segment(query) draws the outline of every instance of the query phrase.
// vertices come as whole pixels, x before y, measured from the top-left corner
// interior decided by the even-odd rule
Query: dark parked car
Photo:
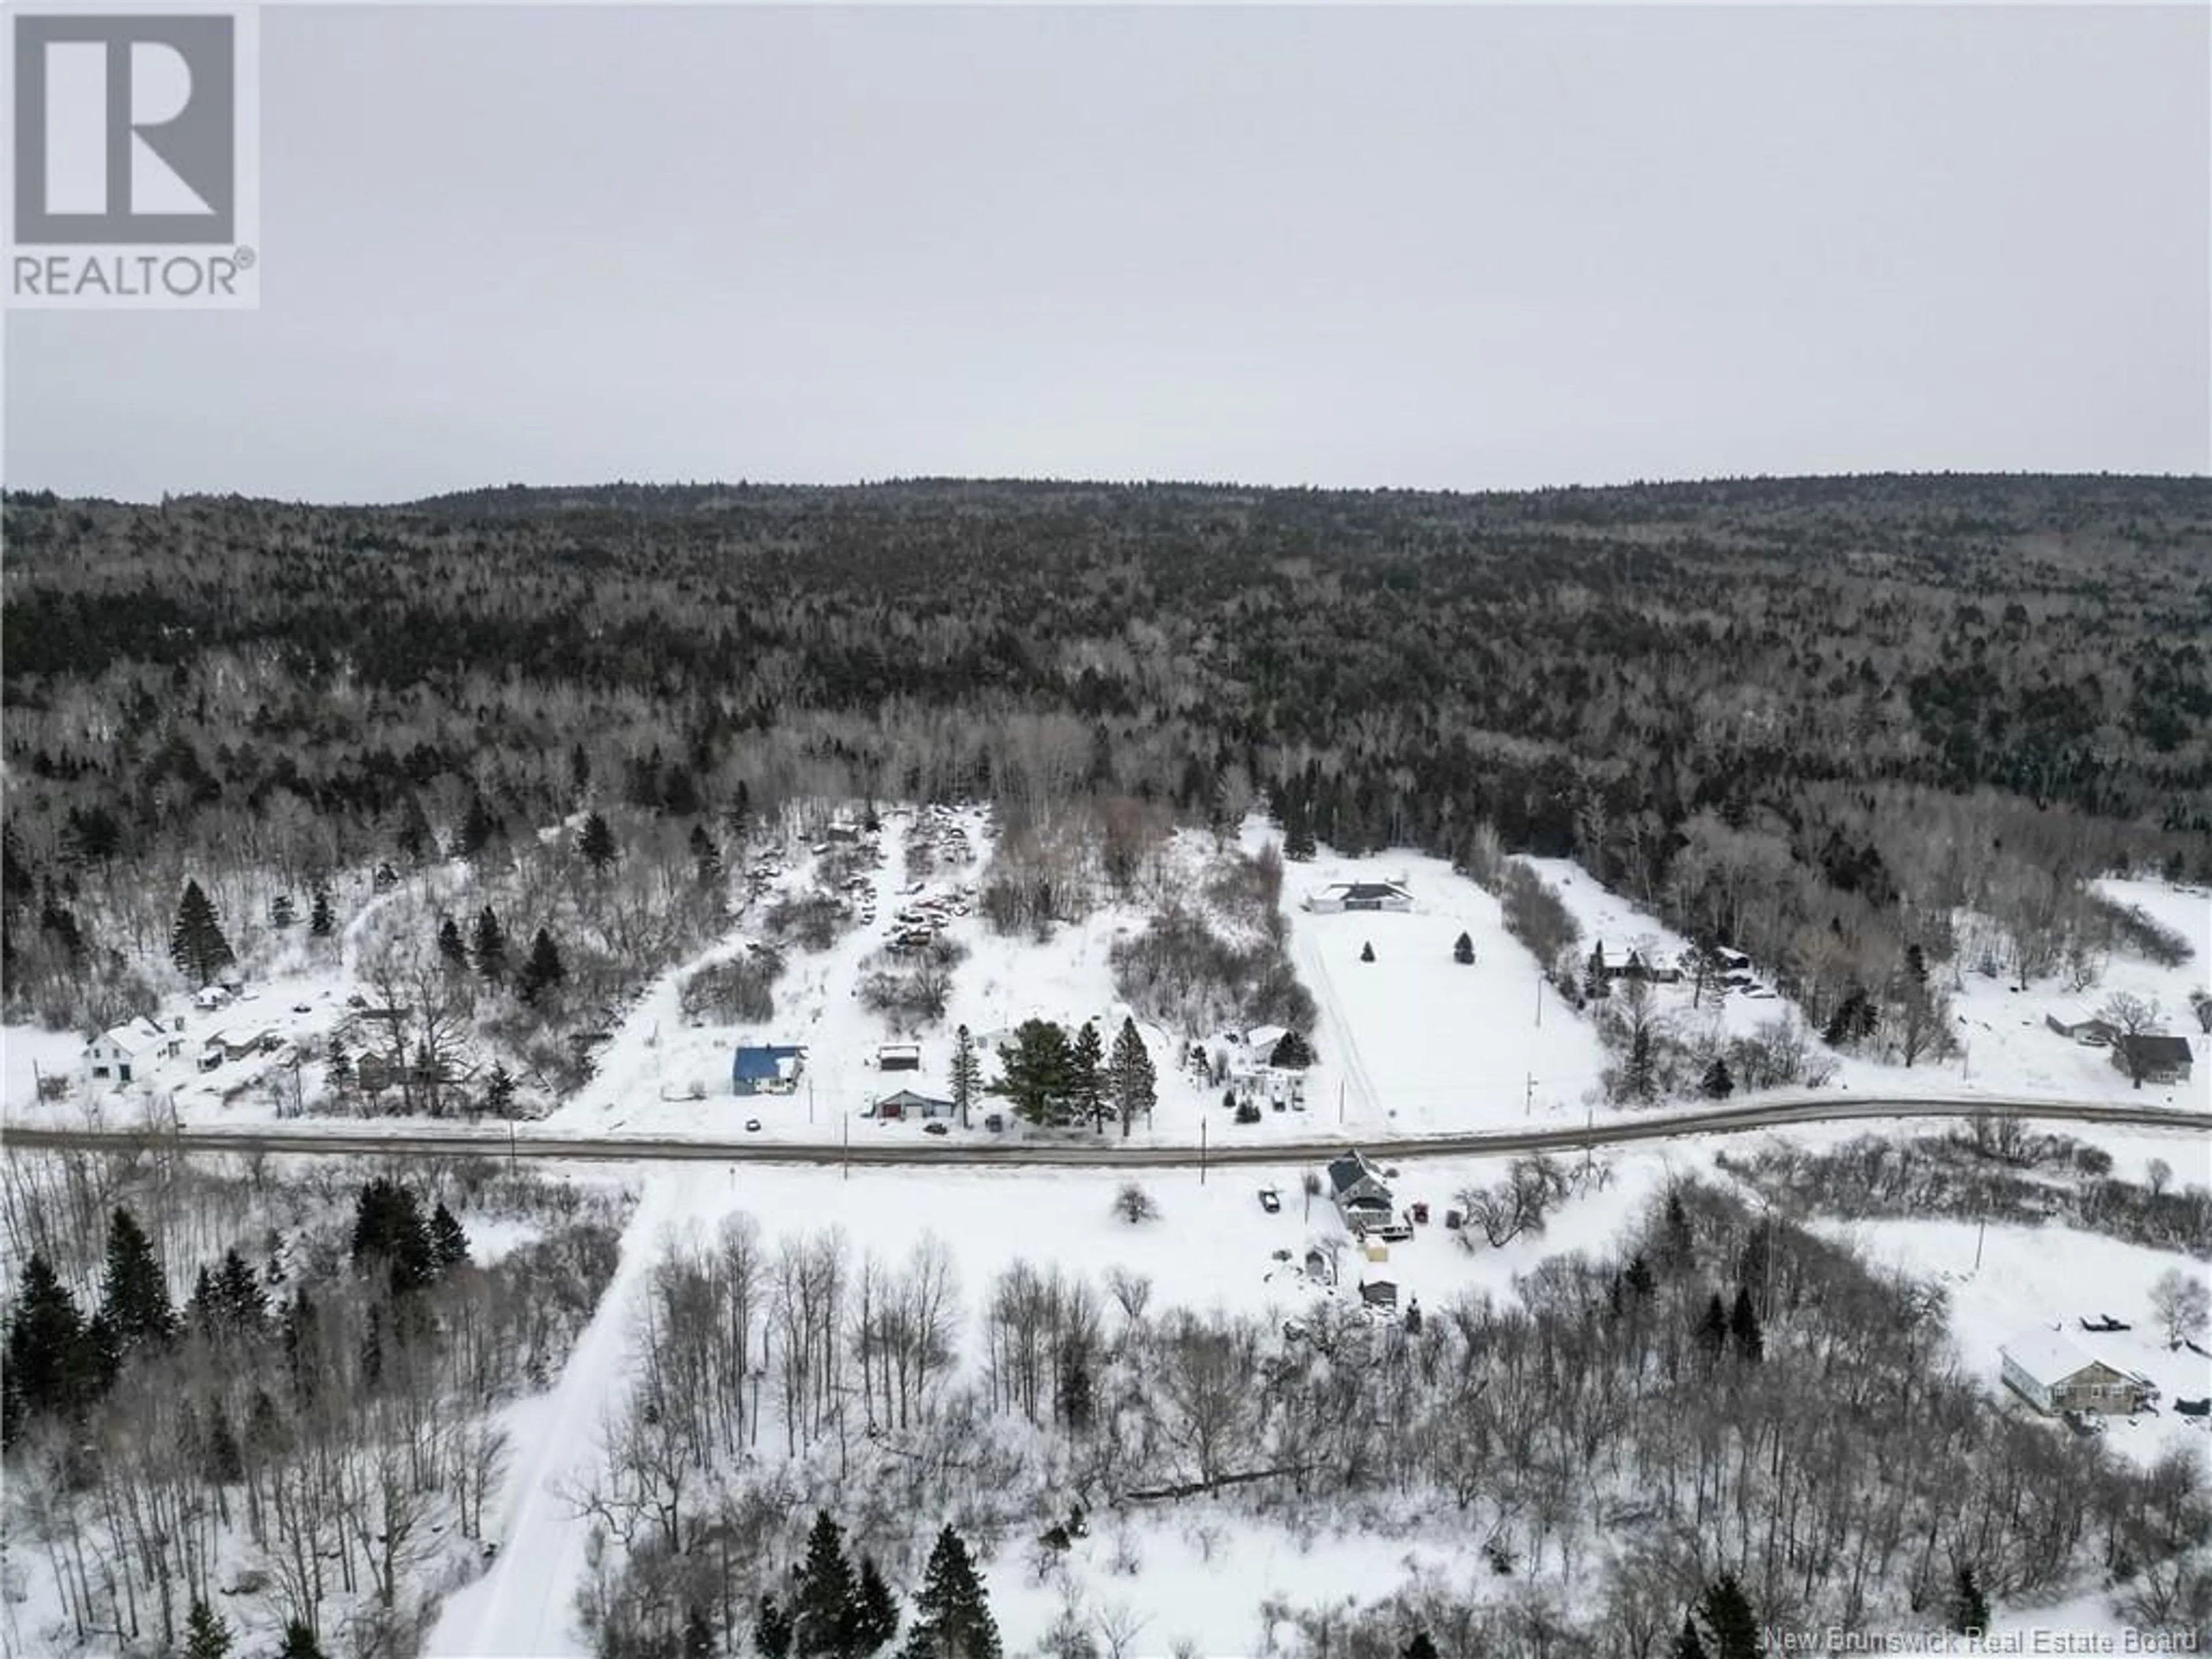
[[[1279,1212],[1281,1206],[1280,1194],[1277,1188],[1271,1186],[1261,1188],[1259,1194],[1259,1200],[1264,1211],[1271,1214]]]
[[[940,1136],[947,1135],[950,1132],[947,1125],[941,1121],[931,1121],[925,1126],[924,1133],[931,1135]]]

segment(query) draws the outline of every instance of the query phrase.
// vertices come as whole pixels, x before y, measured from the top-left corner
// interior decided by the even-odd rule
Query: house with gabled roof
[[[732,1093],[742,1096],[792,1092],[803,1069],[805,1048],[798,1045],[741,1045],[735,1049],[732,1065]]]
[[[168,1030],[150,1018],[142,1016],[100,1033],[88,1042],[81,1056],[88,1087],[94,1091],[143,1082],[184,1053],[182,1030]]]
[[[1326,914],[1357,911],[1409,911],[1413,906],[1412,895],[1401,883],[1386,880],[1334,882],[1312,891],[1304,901],[1304,908],[1313,913]]]
[[[1355,1149],[1328,1163],[1325,1173],[1330,1197],[1346,1224],[1356,1231],[1367,1225],[1388,1224],[1395,1213],[1392,1196],[1381,1172]]]
[[[2153,1085],[2188,1081],[2192,1072],[2192,1054],[2189,1041],[2182,1036],[2154,1034],[2120,1035],[2112,1042],[2112,1063],[2118,1071]]]
[[[2133,1412],[2145,1403],[2153,1390],[2142,1381],[2086,1353],[2059,1332],[2039,1328],[2022,1334],[2001,1346],[2002,1375],[2006,1384],[2039,1410],[2050,1415],[2069,1411],[2108,1413]]]

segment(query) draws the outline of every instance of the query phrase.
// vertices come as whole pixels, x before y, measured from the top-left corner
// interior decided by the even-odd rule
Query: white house
[[[184,1040],[180,1029],[168,1031],[151,1018],[143,1016],[100,1034],[86,1045],[82,1059],[90,1089],[118,1088],[144,1081],[183,1054]]]
[[[2025,1333],[2001,1346],[2002,1372],[2005,1383],[2045,1414],[2069,1410],[2100,1413],[2131,1413],[2143,1402],[2149,1390],[2142,1382],[2084,1353],[2059,1332],[2039,1328]]]
[[[231,1000],[230,994],[220,987],[210,985],[204,988],[194,995],[193,1000],[195,1007],[203,1012],[216,1012],[226,1006]]]
[[[1304,908],[1310,912],[1321,914],[1355,911],[1409,911],[1413,907],[1413,897],[1405,886],[1395,881],[1334,882],[1314,890],[1304,901]]]
[[[1394,1209],[1391,1194],[1381,1172],[1355,1149],[1331,1162],[1325,1171],[1330,1197],[1348,1227],[1356,1231],[1363,1226],[1389,1223]]]

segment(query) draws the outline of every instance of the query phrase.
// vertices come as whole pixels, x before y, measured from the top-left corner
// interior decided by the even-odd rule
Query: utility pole
[[[1543,977],[1540,970],[1536,983],[1535,1026],[1540,1028],[1541,1023]]]
[[[1345,1108],[1346,1089],[1345,1081],[1340,1078],[1339,1095],[1339,1117],[1340,1126],[1345,1122]]]
[[[1973,1270],[1978,1273],[1982,1264],[1983,1247],[1986,1227],[1986,1216],[1983,1215],[1978,1224],[1977,1249]]]
[[[1526,1079],[1524,1096],[1524,1116],[1533,1117],[1533,1094],[1534,1082],[1533,1074],[1524,1073]]]
[[[1206,1140],[1207,1127],[1206,1121],[1201,1116],[1200,1124],[1201,1135],[1200,1143],[1200,1166],[1201,1186],[1206,1183]]]

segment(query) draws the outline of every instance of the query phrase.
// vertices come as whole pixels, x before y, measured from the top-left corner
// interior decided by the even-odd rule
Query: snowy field
[[[897,1261],[933,1232],[955,1252],[968,1343],[977,1338],[976,1307],[993,1278],[1018,1260],[1139,1272],[1154,1283],[1154,1312],[1177,1305],[1295,1317],[1325,1296],[1352,1300],[1359,1278],[1387,1278],[1429,1309],[1469,1291],[1510,1298],[1516,1278],[1554,1253],[1607,1249],[1652,1195],[1683,1175],[1708,1175],[1718,1140],[1710,1138],[1613,1156],[1607,1184],[1563,1206],[1540,1237],[1466,1251],[1437,1224],[1374,1263],[1363,1261],[1322,1200],[1308,1214],[1297,1167],[1151,1172],[1142,1182],[1161,1213],[1133,1227],[1113,1212],[1120,1173],[951,1170],[920,1181],[908,1171],[705,1165],[653,1169],[626,1241],[623,1271],[556,1391],[513,1408],[520,1459],[503,1499],[507,1542],[489,1577],[453,1595],[428,1651],[434,1658],[583,1653],[568,1614],[584,1567],[584,1534],[556,1488],[588,1468],[599,1422],[621,1400],[641,1272],[675,1231],[710,1230],[731,1211],[750,1212],[770,1239],[838,1225],[854,1252]],[[1419,1564],[1458,1582],[1474,1572],[1471,1553],[1440,1544],[1237,1523],[1207,1531],[1205,1504],[1134,1519],[1130,1536],[1143,1566],[1134,1577],[1115,1572],[1104,1516],[1069,1555],[1069,1582],[1092,1615],[1121,1606],[1148,1620],[1132,1654],[1164,1654],[1179,1641],[1215,1656],[1260,1651],[1257,1608],[1271,1595],[1304,1606],[1330,1598],[1377,1596]],[[2212,1266],[2077,1232],[1991,1227],[1974,1272],[1975,1228],[1955,1223],[1883,1222],[1832,1226],[1872,1257],[1926,1274],[1946,1289],[1958,1362],[1998,1393],[1996,1345],[2030,1326],[2105,1310],[2137,1322],[2133,1337],[2075,1337],[2098,1355],[2151,1375],[2172,1397],[2208,1393],[2207,1380],[2147,1340],[2148,1285],[2176,1264],[2212,1283]],[[1010,1654],[1032,1646],[1063,1609],[1064,1590],[1032,1582],[1019,1549],[990,1563],[990,1589]],[[1504,1160],[1468,1158],[1407,1164],[1395,1185],[1402,1202],[1426,1199],[1437,1222],[1454,1192],[1502,1176]],[[2202,1176],[2203,1140],[2176,1133],[2090,1133],[2127,1176],[2163,1157],[2190,1179]],[[2174,1440],[2203,1445],[2203,1429],[2166,1413],[2109,1431],[2114,1448],[2148,1458]],[[2111,1629],[2097,1597],[2055,1609],[2006,1609],[1997,1628]],[[1334,1238],[1341,1249],[1337,1286],[1308,1279],[1302,1266],[1307,1249]],[[1263,1185],[1280,1190],[1282,1212],[1269,1215],[1257,1200]],[[1871,1123],[1806,1139],[1898,1129]]]

